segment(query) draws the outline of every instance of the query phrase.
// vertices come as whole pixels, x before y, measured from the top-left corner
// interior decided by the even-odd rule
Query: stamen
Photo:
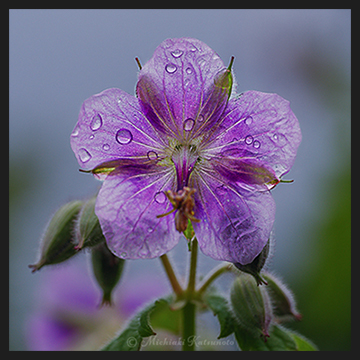
[[[185,186],[184,188],[174,193],[170,190],[165,192],[166,195],[173,207],[174,208],[165,214],[157,215],[157,218],[161,218],[171,214],[171,213],[176,212],[175,217],[175,224],[176,230],[182,233],[187,229],[188,224],[188,220],[196,222],[200,222],[200,220],[194,217],[194,213],[193,209],[195,204],[192,196],[196,190]]]
[[[136,61],[140,71],[142,68],[142,66],[138,57],[135,57],[135,61]]]

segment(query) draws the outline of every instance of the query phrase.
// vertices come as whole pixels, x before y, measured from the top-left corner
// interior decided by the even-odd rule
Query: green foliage
[[[205,303],[212,311],[218,318],[220,325],[221,330],[218,339],[228,336],[233,333],[234,329],[235,321],[229,305],[226,299],[220,295],[216,294],[207,294],[204,298]]]
[[[218,318],[221,330],[218,338],[220,338],[228,336],[234,332],[238,344],[241,350],[246,351],[314,351],[318,349],[306,338],[284,327],[277,324],[273,324],[270,329],[269,334],[270,336],[265,339],[243,327],[242,324],[237,321],[227,300],[219,294],[209,294],[204,297],[204,301]]]
[[[105,351],[136,351],[140,350],[141,344],[143,339],[152,335],[156,335],[152,327],[160,328],[175,333],[179,333],[180,321],[180,316],[179,311],[172,311],[170,307],[172,302],[172,297],[162,298],[147,306],[131,319],[127,326],[120,334],[100,350]]]

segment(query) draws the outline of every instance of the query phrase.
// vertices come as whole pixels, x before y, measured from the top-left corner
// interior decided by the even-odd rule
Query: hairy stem
[[[211,283],[218,277],[225,272],[231,271],[233,267],[232,263],[222,263],[210,271],[204,278],[200,284],[198,291],[197,289],[197,293],[200,297],[201,296]]]
[[[183,351],[195,351],[195,336],[196,310],[196,306],[193,301],[192,302],[195,292],[196,274],[197,260],[198,246],[196,237],[191,241],[191,253],[189,275],[188,281],[188,285],[186,290],[186,294],[187,302],[182,311],[183,313],[183,332],[182,336],[183,342]]]
[[[183,293],[183,290],[178,281],[172,266],[167,255],[165,254],[159,257],[162,263],[169,280],[175,294],[179,296]]]

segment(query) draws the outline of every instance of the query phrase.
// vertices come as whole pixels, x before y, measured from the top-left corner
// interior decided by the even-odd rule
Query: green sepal
[[[295,299],[292,293],[289,288],[282,283],[280,279],[269,273],[263,271],[262,276],[266,280],[267,284],[266,289],[271,299],[273,310],[273,314],[277,321],[277,322],[281,322],[293,320],[301,320],[301,314],[297,311]]]
[[[235,267],[244,272],[250,274],[255,278],[257,285],[266,284],[267,286],[267,282],[264,279],[264,278],[259,275],[261,271],[264,266],[268,256],[270,247],[270,239],[269,239],[263,249],[260,253],[251,263],[244,265],[243,265],[239,263],[234,263]]]
[[[125,260],[119,258],[112,254],[108,248],[105,241],[93,247],[92,246],[91,256],[93,272],[95,276],[97,282],[102,290],[103,294],[101,305],[105,305],[106,304],[111,305],[112,303],[111,295],[113,290],[118,283],[120,279],[123,269],[125,262]]]
[[[83,201],[72,201],[62,206],[54,215],[47,226],[41,243],[40,259],[35,265],[29,265],[33,272],[38,270],[46,265],[58,264],[74,256],[77,252],[74,248],[73,237],[75,221],[83,205]]]
[[[230,298],[233,311],[238,324],[256,337],[264,336],[264,341],[269,336],[268,332],[272,317],[272,309],[270,299],[263,285],[259,287],[254,279],[250,274],[240,273],[233,283],[231,290]]]
[[[78,251],[79,250],[86,247],[91,247],[105,241],[105,237],[104,236],[100,225],[99,220],[95,213],[95,207],[96,197],[93,197],[85,203],[80,212],[76,224],[75,229],[75,233],[77,244],[75,247]]]

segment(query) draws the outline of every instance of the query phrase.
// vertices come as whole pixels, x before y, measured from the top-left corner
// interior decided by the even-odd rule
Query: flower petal
[[[254,157],[230,156],[225,156],[222,153],[222,156],[214,157],[212,160],[212,167],[228,181],[236,183],[240,186],[253,187],[261,189],[270,189],[279,183],[279,179],[276,177],[275,172],[262,161],[259,160]]]
[[[278,178],[288,172],[292,166],[296,155],[297,149],[301,141],[301,130],[297,119],[290,108],[290,103],[278,95],[265,93],[254,91],[249,91],[244,93],[237,98],[230,100],[224,114],[204,144],[207,148],[208,154],[219,154],[231,152],[234,154],[237,152],[239,156],[258,159],[272,168]]]
[[[228,97],[221,96],[223,92],[219,92],[216,100],[213,95],[215,86],[214,79],[224,86],[224,80],[219,78],[218,73],[224,69],[224,64],[217,54],[205,44],[198,40],[189,38],[181,38],[179,39],[167,39],[156,49],[153,56],[144,66],[140,72],[137,87],[137,93],[144,113],[154,126],[162,133],[180,139],[193,133],[205,124],[215,112],[218,117],[220,112],[214,110],[225,105]]]
[[[233,183],[227,183],[213,173],[203,171],[193,178],[193,186],[198,190],[195,194],[195,217],[202,220],[198,223],[193,222],[193,227],[201,249],[205,254],[215,259],[244,264],[251,263],[262,250],[269,238],[275,218],[275,203],[269,191],[247,191]]]
[[[92,169],[102,163],[114,160],[120,158],[146,158],[149,151],[155,152],[159,156],[162,146],[156,132],[142,113],[137,98],[128,94],[121,90],[113,88],[104,91],[87,99],[83,104],[80,112],[78,121],[71,135],[71,146],[76,156],[81,167],[85,169]]]
[[[173,248],[178,242],[180,235],[175,229],[174,214],[157,219],[157,215],[163,214],[172,209],[172,205],[167,201],[166,196],[162,191],[174,188],[175,173],[173,169],[168,169],[155,164],[152,168],[144,167],[128,167],[126,171],[115,171],[107,176],[98,195],[95,210],[98,217],[109,248],[115,255],[125,259],[153,258],[160,256]]]

